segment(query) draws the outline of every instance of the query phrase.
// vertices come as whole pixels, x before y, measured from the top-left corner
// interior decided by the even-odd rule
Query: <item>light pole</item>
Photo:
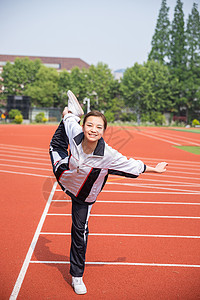
[[[87,101],[87,113],[90,112],[90,99],[86,97],[86,98],[83,99],[83,104],[86,104]]]

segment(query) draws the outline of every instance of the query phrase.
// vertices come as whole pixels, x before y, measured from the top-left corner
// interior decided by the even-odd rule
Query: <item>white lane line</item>
[[[23,175],[38,177],[51,178],[55,178],[55,176],[48,175],[44,175],[29,173],[17,172],[4,170],[0,170],[0,172],[12,174]]]
[[[157,137],[152,135],[143,133],[141,132],[137,132],[138,134],[143,135],[150,138],[162,141],[169,143],[173,145],[181,146],[181,144],[175,142],[162,138]]]
[[[152,179],[152,177],[154,178],[158,178],[157,180],[161,181],[159,182],[165,181],[166,178],[173,178],[180,179],[193,180],[193,181],[197,180],[199,183],[200,178],[196,178],[197,174],[194,175],[196,176],[189,176],[191,177],[183,176],[178,176],[168,175],[168,170],[167,173],[158,174],[156,173],[146,173],[140,174],[139,178],[137,178],[138,181],[143,180],[155,180],[157,179]],[[108,183],[110,179],[115,178],[116,180],[121,178],[122,179],[122,177],[121,176],[113,175],[114,176],[110,175],[109,176]],[[123,178],[125,181],[125,179],[129,181],[133,181],[133,178],[125,178],[125,177]],[[186,174],[188,174],[187,172]]]
[[[135,156],[135,159],[139,159],[143,161],[167,161],[169,164],[169,162],[176,163],[183,163],[184,165],[187,164],[191,165],[192,164],[198,165],[199,164],[200,166],[200,162],[198,161],[190,161],[174,160],[166,158],[150,158],[138,157],[136,158]],[[129,158],[134,157],[132,156],[126,156]]]
[[[115,182],[117,183],[119,179],[119,183],[136,184],[154,185],[168,186],[180,186],[178,185],[189,187],[196,186],[200,186],[200,181],[199,179],[199,183],[180,181],[171,180],[167,180],[160,178],[156,179],[148,178],[137,178],[136,182],[132,179],[130,177],[128,181],[127,178],[122,178],[122,177],[120,178],[109,178],[106,183]],[[133,183],[134,182],[136,183]],[[145,183],[146,182],[148,183]]]
[[[32,149],[27,149],[26,147],[20,148],[18,148],[14,146],[10,147],[11,146],[7,147],[9,146],[1,146],[0,144],[0,150],[5,150],[3,149],[9,150],[7,149],[12,150],[16,151],[15,150],[24,152],[27,151],[34,153],[42,153],[43,151],[44,155],[46,152],[46,154],[48,153],[47,149],[43,149],[44,151]]]
[[[162,182],[165,184],[169,183],[172,184],[182,184],[190,186],[193,186],[195,183],[195,185],[199,185],[200,187],[200,184],[191,182],[180,181],[170,180],[162,180],[159,178],[160,179],[144,178],[138,178],[137,180],[140,184],[140,182],[143,183],[145,181],[154,182],[162,184]],[[106,182],[108,182],[113,181],[111,180],[109,181],[109,178],[108,181]],[[130,181],[132,181],[131,179]],[[116,179],[117,181],[117,178]],[[119,179],[120,181],[120,178]],[[127,181],[127,178],[126,179]]]
[[[3,157],[4,153],[10,153],[23,155],[26,154],[32,156],[48,157],[48,152],[45,154],[31,153],[30,151],[28,152],[20,150],[16,151],[12,150],[14,151],[10,150],[4,150],[0,149],[0,152]]]
[[[34,147],[22,146],[16,145],[4,144],[0,144],[0,146],[13,147],[15,147],[20,149],[24,149],[27,148],[25,149],[39,150],[46,151],[46,148],[40,148]]]
[[[198,139],[194,139],[187,137],[183,137],[176,135],[169,135],[169,132],[167,135],[165,132],[165,137],[167,137],[171,139],[185,143],[189,143],[193,145],[200,146],[200,143],[198,143]],[[154,135],[155,133],[155,135],[160,137],[160,134],[156,133],[158,132],[153,132]]]
[[[170,169],[183,170],[187,171],[188,170],[192,171],[190,170],[195,171],[193,170],[197,171],[200,171],[200,170],[199,166],[196,166],[196,168],[188,166],[189,167],[179,166],[171,166],[170,164]]]
[[[20,289],[27,271],[33,253],[37,242],[43,225],[52,199],[56,189],[57,183],[58,182],[55,182],[52,189],[49,197],[42,215],[37,228],[30,246],[23,264],[16,282],[10,297],[10,298],[8,299],[13,300],[17,299]]]
[[[127,191],[123,190],[119,191],[115,190],[102,190],[101,193],[125,193],[142,194],[167,194],[178,195],[176,194],[181,195],[199,195],[200,193],[200,192],[177,192],[165,191],[167,192],[159,191],[133,191],[131,190]],[[57,191],[61,191],[63,190],[59,190]]]
[[[166,205],[185,205],[200,206],[200,203],[181,202],[164,202],[146,201],[130,201],[124,200],[126,201],[120,200],[122,201],[102,200],[97,200],[95,205],[97,205],[99,203],[105,203],[110,204],[108,203],[117,204],[139,204],[146,205],[144,204]],[[63,199],[64,200],[59,199],[61,200],[52,200],[52,202],[71,203],[71,200]]]
[[[184,179],[189,180],[194,180],[192,181],[197,180],[199,183],[200,178],[196,178],[193,176],[189,177],[185,176],[177,176],[179,175],[175,176],[166,174],[163,174],[161,175],[163,180],[165,180],[166,177],[169,178],[183,179],[186,180]],[[145,176],[146,177],[150,177],[154,176],[152,177],[157,177],[158,175],[152,173],[150,174],[146,173]],[[142,179],[144,178],[140,178],[138,180]],[[148,179],[148,180],[152,180],[150,179],[152,178]]]
[[[139,194],[167,194],[178,195],[176,194],[181,195],[198,195],[200,194],[200,190],[199,192],[175,192],[165,191],[167,192],[159,191],[143,191],[127,190],[129,191],[125,190],[102,190],[101,193],[106,193],[104,192],[111,193],[128,193],[132,194],[130,193]],[[55,190],[57,191],[60,192],[64,192],[60,189]]]
[[[35,164],[44,166],[45,164],[47,166],[51,166],[50,161],[49,159],[49,163],[42,163],[44,162],[41,163],[37,162],[23,161],[16,160],[6,159],[6,162],[15,162],[20,163],[18,162],[25,164],[30,164],[28,165],[32,164],[30,165],[34,164],[35,166]],[[0,162],[1,161],[5,162],[5,157],[4,159],[0,158]]]
[[[116,201],[102,200],[97,200],[96,203],[114,203],[118,204],[116,203],[124,204],[122,203],[127,204],[149,204],[166,205],[195,205],[199,206],[200,204],[200,203],[181,202],[163,202],[147,201],[126,201],[128,200],[122,201],[124,200],[120,201]],[[53,200],[56,201],[60,201],[58,200]],[[71,203],[71,200],[67,200],[70,201]]]
[[[167,172],[179,174],[179,173],[184,174],[189,174],[193,175],[198,176],[199,173],[197,172],[189,172],[185,171],[187,172],[176,170],[178,171],[168,170],[167,171]]]
[[[12,157],[20,158],[24,160],[25,159],[35,160],[40,161],[40,160],[43,161],[50,161],[50,159],[47,159],[35,157],[25,157],[22,155],[15,155],[3,154],[3,157],[10,157],[14,158]],[[5,158],[4,161],[6,160]]]
[[[105,233],[91,233],[88,235],[93,236],[101,236],[105,237],[109,236],[120,237],[139,237],[156,238],[175,238],[192,239],[200,239],[200,236],[191,236],[173,235],[167,235],[143,234],[123,234]],[[39,234],[44,235],[52,235],[67,236],[71,236],[71,233],[66,233],[48,232],[42,232]]]
[[[194,219],[199,220],[200,218],[200,217],[186,216],[170,216],[152,215],[125,215],[107,214],[92,214],[89,216],[94,217],[111,217],[128,218],[153,218],[170,219]],[[59,213],[48,213],[47,216],[71,216],[71,214]]]
[[[178,167],[176,168],[187,168],[197,170],[195,169],[200,167],[200,165],[198,164],[195,163],[197,162],[193,162],[191,161],[190,165],[188,162],[188,164],[173,162],[171,162],[166,159],[167,160],[157,159],[156,161],[146,160],[143,159],[142,161],[145,163],[149,165],[154,164],[161,161],[165,161],[168,162],[169,166],[174,168]]]
[[[196,193],[200,192],[200,191],[196,190],[192,190],[178,189],[165,187],[159,186],[154,186],[146,184],[138,184],[124,183],[118,182],[120,183],[112,182],[107,182],[106,185],[110,185],[125,186],[140,187],[144,188],[155,189],[171,191],[175,191],[188,192],[192,192]]]
[[[159,183],[145,183],[139,182],[135,184],[124,183],[120,182],[116,183],[117,182],[113,183],[112,181],[107,181],[106,185],[110,184],[110,185],[114,184],[123,185],[128,185],[136,187],[162,187],[164,188],[165,186],[167,190],[168,188],[166,187],[182,187],[186,188],[195,187],[200,187],[200,184],[196,183],[187,183],[183,182],[178,184],[179,183],[174,182],[170,184],[166,184],[161,182],[163,181],[159,181]]]
[[[164,136],[168,138],[173,140],[183,142],[181,143],[186,143],[198,146],[200,146],[200,144],[195,142],[193,142],[195,141],[189,138],[180,137],[180,136],[171,135],[164,133]],[[149,133],[156,136],[157,137],[162,137],[160,138],[164,137],[158,133],[154,131],[149,131]]]
[[[52,169],[37,168],[36,167],[24,166],[14,165],[4,164],[0,164],[0,166],[14,167],[14,168],[18,167],[17,168],[29,169],[42,170],[48,171],[52,171]]]
[[[140,266],[159,267],[176,267],[193,268],[200,268],[200,265],[179,264],[171,264],[153,263],[140,263],[122,262],[97,262],[93,261],[95,262],[86,262],[86,265],[106,265],[125,266]],[[30,261],[30,263],[37,264],[70,264],[70,262],[68,261]]]

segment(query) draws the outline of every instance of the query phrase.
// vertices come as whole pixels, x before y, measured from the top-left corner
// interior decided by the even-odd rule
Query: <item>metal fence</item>
[[[47,120],[49,121],[47,122],[59,122],[61,119],[61,110],[58,108],[45,108],[31,107],[29,111],[29,118],[30,122],[34,122],[37,114],[42,112]]]

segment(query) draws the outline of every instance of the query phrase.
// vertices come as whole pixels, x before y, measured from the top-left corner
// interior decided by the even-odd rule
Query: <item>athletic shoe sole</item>
[[[73,110],[72,113],[74,113],[79,116],[81,116],[85,113],[84,112],[77,99],[75,95],[69,90],[68,89],[67,95],[69,99],[72,103],[72,105],[73,105],[76,112],[76,114]],[[71,109],[68,106],[69,110]]]

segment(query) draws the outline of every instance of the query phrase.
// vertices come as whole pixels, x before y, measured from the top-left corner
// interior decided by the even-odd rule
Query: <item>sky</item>
[[[97,65],[98,62],[102,62],[108,65],[111,70],[125,69],[133,66],[136,62],[141,64],[146,61],[151,48],[151,43],[152,37],[155,31],[156,23],[161,5],[161,0],[0,0],[0,54],[59,57],[67,57],[80,58],[89,64]],[[197,5],[200,10],[200,0],[182,0],[185,22],[191,12],[194,1]],[[169,18],[172,22],[176,0],[167,0],[167,6],[170,6]]]

